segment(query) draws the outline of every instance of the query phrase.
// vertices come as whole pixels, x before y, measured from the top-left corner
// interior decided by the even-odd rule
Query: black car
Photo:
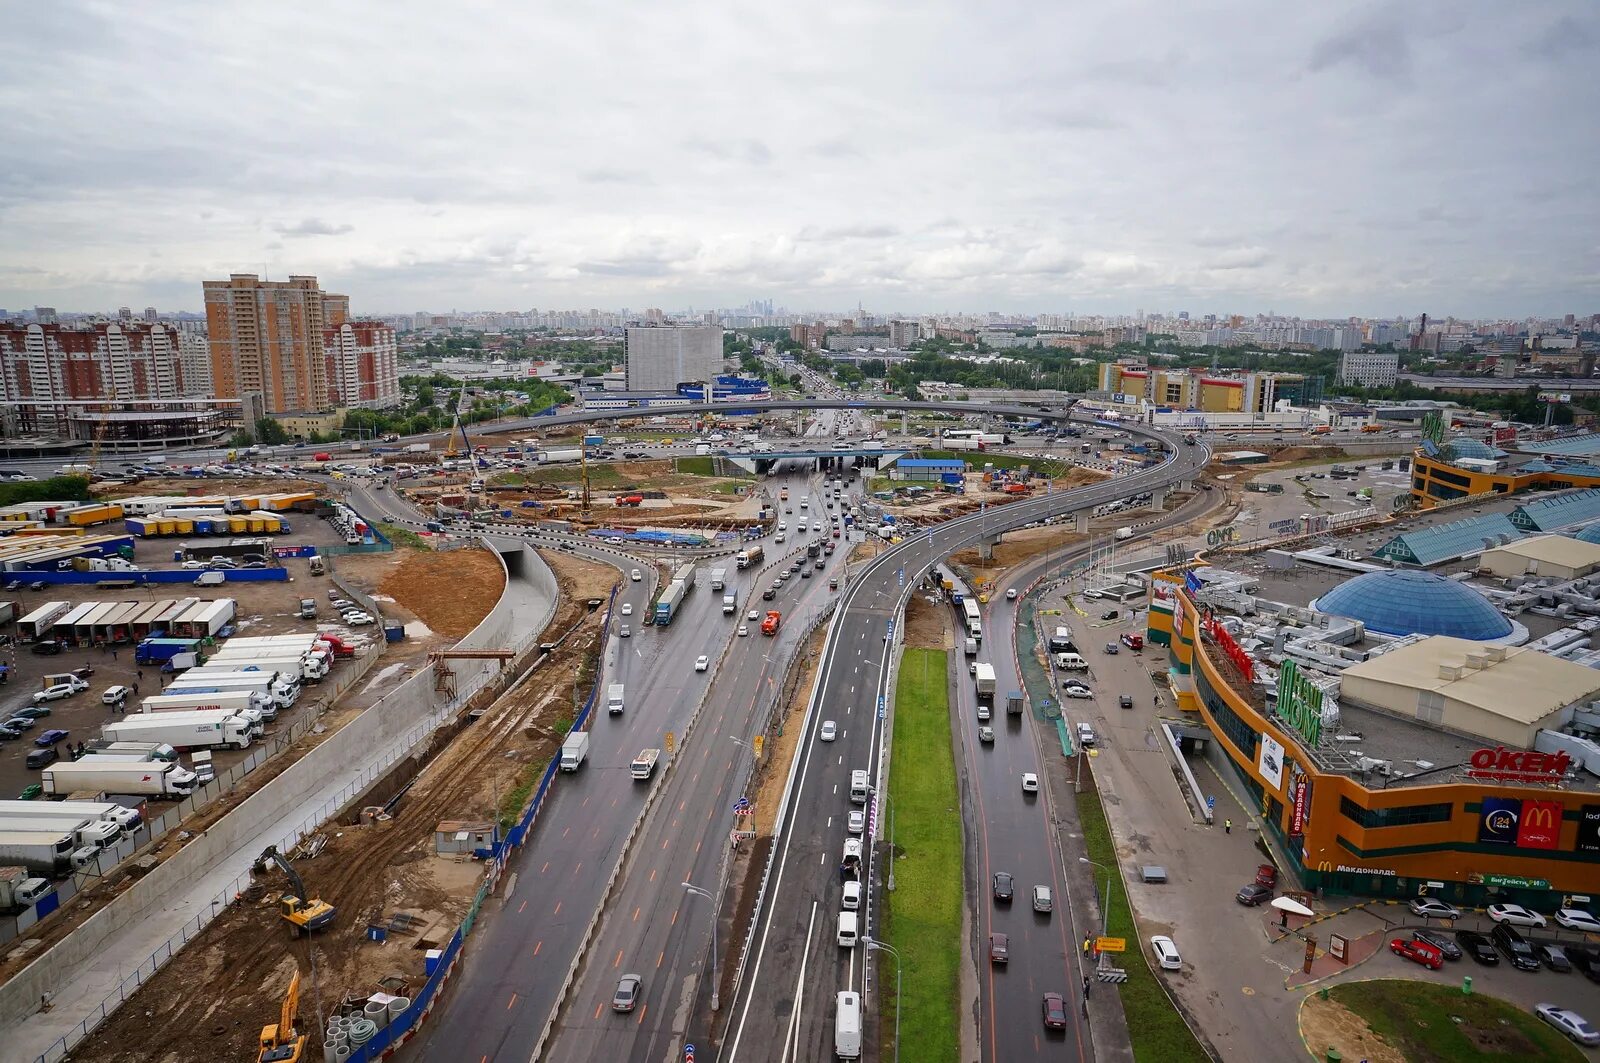
[[[58,642],[47,640],[34,643],[30,651],[36,655],[58,655],[62,653],[64,647]]]
[[[1447,960],[1456,961],[1462,959],[1462,951],[1450,937],[1443,932],[1428,930],[1416,930],[1411,933],[1414,940],[1428,944],[1437,949]]]
[[[1591,981],[1600,983],[1600,951],[1585,946],[1567,945],[1563,949],[1572,967],[1581,973]]]
[[[1535,954],[1550,970],[1568,974],[1572,969],[1572,965],[1562,946],[1551,944],[1535,944],[1534,949]]]
[[[1509,964],[1519,970],[1528,971],[1539,971],[1540,963],[1532,947],[1514,926],[1506,922],[1499,922],[1489,934],[1494,943],[1504,955]]]
[[[1499,955],[1491,941],[1484,935],[1476,932],[1463,930],[1455,933],[1456,942],[1464,952],[1480,964],[1487,966],[1497,966],[1499,962]]]
[[[1014,894],[1013,879],[1011,874],[1004,872],[993,873],[993,895],[996,902],[1008,904],[1012,902]]]
[[[1258,883],[1250,883],[1240,889],[1236,895],[1236,900],[1241,904],[1247,906],[1257,906],[1270,900],[1273,894],[1271,889]]]

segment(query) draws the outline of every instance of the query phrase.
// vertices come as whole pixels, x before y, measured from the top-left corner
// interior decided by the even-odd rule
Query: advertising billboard
[[[1521,799],[1487,796],[1481,801],[1478,831],[1478,842],[1483,843],[1516,846],[1522,805]]]
[[[1272,735],[1263,732],[1260,736],[1260,746],[1258,762],[1258,771],[1270,789],[1275,792],[1281,790],[1285,749]]]
[[[1302,775],[1295,780],[1293,790],[1293,799],[1290,832],[1292,836],[1303,835],[1308,809],[1310,784],[1309,779]]]
[[[1553,850],[1558,847],[1564,806],[1560,802],[1528,799],[1523,801],[1517,835],[1517,845],[1521,848]]]
[[[1579,852],[1600,853],[1600,805],[1585,805],[1581,807],[1575,846],[1575,850]]]

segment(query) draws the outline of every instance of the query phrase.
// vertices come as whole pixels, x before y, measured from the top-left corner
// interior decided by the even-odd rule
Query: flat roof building
[[[1571,537],[1560,535],[1541,535],[1511,542],[1483,553],[1479,560],[1480,569],[1501,577],[1532,576],[1563,580],[1577,579],[1600,569],[1600,546]]]

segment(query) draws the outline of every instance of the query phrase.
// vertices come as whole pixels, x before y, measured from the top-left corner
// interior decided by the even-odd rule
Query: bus
[[[940,444],[944,449],[959,450],[983,450],[993,446],[1009,444],[1013,441],[1008,434],[987,432],[975,429],[957,429],[944,431],[940,437]]]
[[[982,640],[980,614],[977,602],[972,597],[966,597],[962,603],[962,608],[969,634],[974,640]]]

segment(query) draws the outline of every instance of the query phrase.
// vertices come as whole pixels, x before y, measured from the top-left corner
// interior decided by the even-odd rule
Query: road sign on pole
[[[1101,952],[1126,952],[1126,939],[1121,937],[1096,937],[1094,946]]]

